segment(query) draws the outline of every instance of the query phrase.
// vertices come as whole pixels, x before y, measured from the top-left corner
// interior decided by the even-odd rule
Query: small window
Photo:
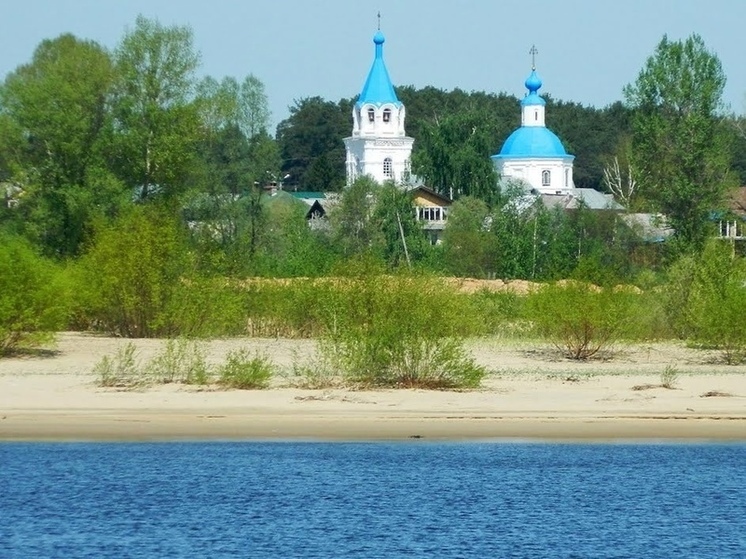
[[[368,118],[369,122],[374,122],[375,118],[375,114],[374,109],[370,108],[372,109],[368,109]]]
[[[535,121],[538,121],[538,111],[535,111]]]
[[[543,170],[542,173],[542,186],[550,186],[551,182],[551,172],[548,170]]]
[[[390,122],[391,116],[391,110],[389,109],[385,109],[383,112],[383,121],[387,123]]]
[[[569,169],[565,169],[565,188],[569,188]]]
[[[393,170],[392,159],[390,158],[385,158],[383,162],[383,173],[386,178],[393,178]]]

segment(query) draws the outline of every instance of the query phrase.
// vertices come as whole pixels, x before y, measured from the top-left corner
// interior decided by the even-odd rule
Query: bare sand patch
[[[713,364],[709,354],[674,343],[641,345],[619,348],[613,358],[579,363],[560,358],[549,348],[533,342],[491,339],[470,341],[467,347],[477,361],[492,371],[479,391],[378,390],[358,391],[339,389],[310,390],[297,388],[291,373],[293,364],[314,359],[316,348],[312,340],[262,339],[228,339],[205,342],[208,361],[219,362],[230,350],[244,347],[267,355],[284,373],[275,377],[271,390],[221,390],[169,385],[127,392],[98,388],[91,370],[103,355],[112,355],[129,340],[66,332],[59,336],[56,353],[0,360],[0,440],[152,440],[185,438],[366,440],[371,439],[480,439],[527,438],[575,440],[656,439],[723,439],[746,440],[746,367]],[[163,340],[134,340],[141,359],[150,359],[163,347]],[[667,367],[676,367],[675,389],[661,388],[661,375]],[[650,384],[646,391],[632,388]]]

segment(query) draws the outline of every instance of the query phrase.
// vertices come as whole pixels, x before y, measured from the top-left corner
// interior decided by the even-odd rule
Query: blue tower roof
[[[499,154],[492,157],[497,158],[518,158],[522,157],[531,158],[544,158],[569,157],[559,138],[550,130],[545,127],[529,126],[522,126],[514,131],[508,138],[503,145]]]
[[[361,93],[357,101],[358,106],[366,103],[370,103],[379,106],[385,103],[391,103],[397,105],[401,104],[397,97],[383,59],[383,45],[385,41],[384,35],[379,31],[375,35],[373,40],[375,45],[375,57]]]

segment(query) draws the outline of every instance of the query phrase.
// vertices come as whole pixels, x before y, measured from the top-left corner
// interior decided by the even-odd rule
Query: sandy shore
[[[576,363],[558,358],[549,348],[510,341],[477,341],[468,346],[477,361],[492,371],[480,390],[463,392],[408,390],[353,391],[338,389],[309,390],[297,387],[299,379],[291,373],[293,363],[307,362],[316,353],[312,340],[220,340],[207,343],[208,359],[218,363],[229,350],[241,347],[263,351],[281,371],[270,390],[252,391],[201,389],[173,384],[135,391],[97,388],[92,368],[103,355],[113,355],[127,341],[66,332],[59,336],[56,351],[48,355],[0,359],[0,440],[118,440],[241,439],[389,440],[416,438],[464,440],[493,439],[608,440],[635,439],[746,440],[746,367],[717,364],[715,355],[671,343],[631,347],[620,350],[610,360]],[[158,340],[136,340],[140,358],[147,359],[156,354],[164,343]],[[673,389],[660,387],[661,374],[668,365],[679,371]]]

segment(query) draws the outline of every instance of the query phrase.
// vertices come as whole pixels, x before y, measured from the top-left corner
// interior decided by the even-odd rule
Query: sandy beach
[[[268,390],[224,390],[172,384],[129,391],[97,387],[93,367],[105,355],[112,356],[127,340],[74,333],[59,334],[54,352],[0,359],[0,440],[159,440],[194,439],[424,440],[537,439],[578,441],[653,440],[746,440],[746,366],[729,366],[718,362],[717,355],[675,343],[652,344],[618,348],[608,359],[579,363],[561,359],[549,346],[523,341],[479,339],[467,345],[475,359],[491,371],[481,389],[472,391],[305,389],[292,372],[293,364],[306,362],[315,355],[315,343],[310,340],[258,339],[217,340],[205,343],[209,361],[219,362],[230,349],[245,348],[266,354],[280,371]],[[136,340],[139,359],[148,360],[162,348],[162,340]],[[672,366],[678,372],[672,389],[661,387],[661,372]]]

